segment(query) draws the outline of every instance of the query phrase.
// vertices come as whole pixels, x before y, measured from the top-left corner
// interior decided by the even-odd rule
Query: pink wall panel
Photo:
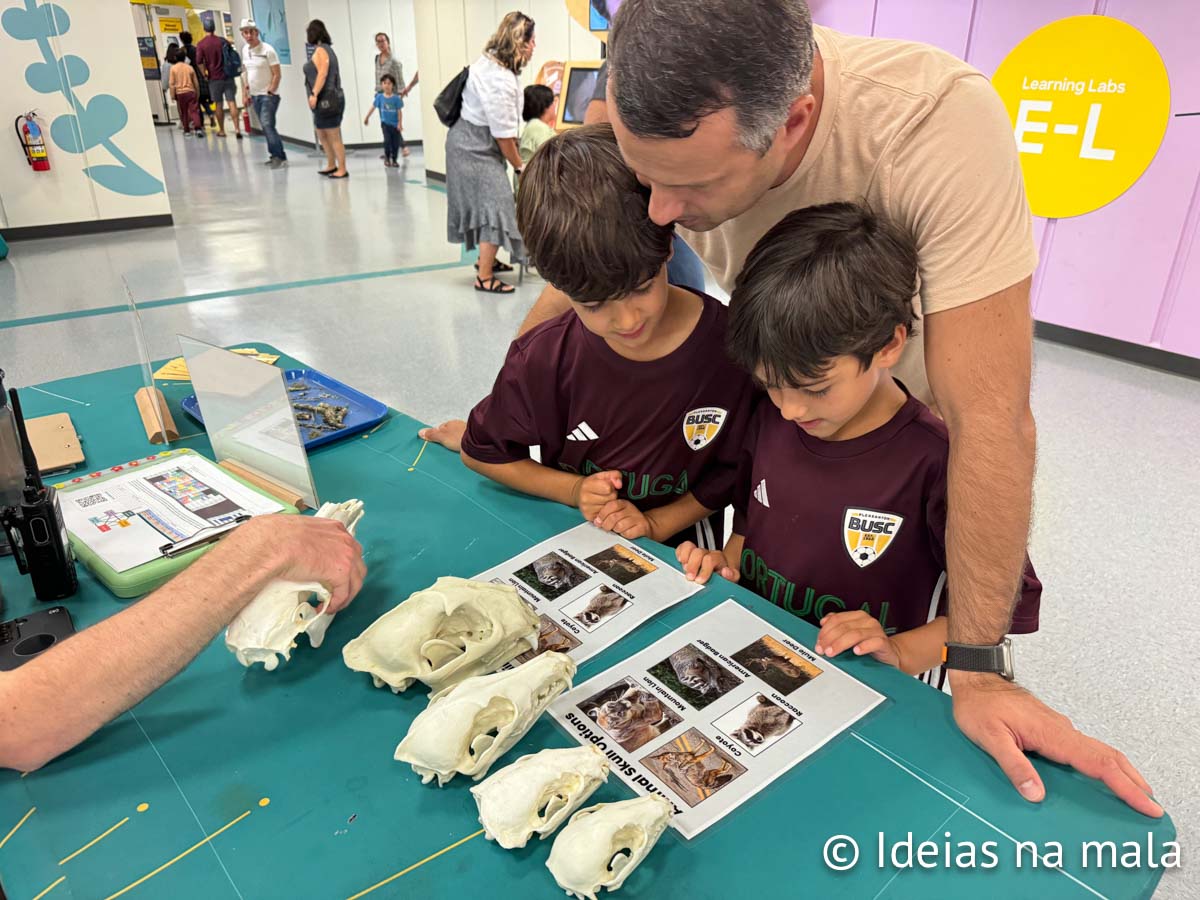
[[[1191,235],[1190,247],[1185,247],[1186,261],[1180,261],[1183,266],[1182,275],[1162,340],[1163,349],[1200,358],[1200,228],[1196,228]]]
[[[968,57],[968,61],[990,77],[1011,49],[1026,36],[1044,25],[1063,17],[1092,13],[1094,8],[1093,0],[977,0]]]
[[[1143,32],[1159,51],[1167,68],[1171,84],[1172,112],[1200,112],[1200,4],[1195,0],[1159,0],[1151,3],[1144,0],[1108,0],[1104,10],[1105,14],[1124,20]]]
[[[1085,215],[1057,220],[1037,303],[1037,317],[1041,320],[1146,345],[1150,341],[1191,199],[1191,188],[1200,172],[1200,117],[1172,119],[1157,157],[1139,181],[1121,197],[1101,209]]]
[[[875,4],[873,0],[810,0],[809,4],[814,22],[849,34],[871,35]]]
[[[918,4],[908,0],[878,0],[875,15],[875,36],[917,41],[934,45],[961,58],[965,55],[972,10],[974,0],[922,0]]]

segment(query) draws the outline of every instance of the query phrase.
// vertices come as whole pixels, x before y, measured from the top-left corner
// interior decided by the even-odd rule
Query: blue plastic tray
[[[338,431],[318,433],[310,438],[310,432],[303,423],[297,423],[307,451],[345,438],[372,428],[386,418],[388,411],[386,404],[372,398],[318,371],[311,369],[291,369],[284,372],[285,381],[290,388],[295,382],[303,382],[309,386],[309,390],[302,392],[288,391],[291,402],[308,402],[314,405],[321,402],[349,407],[345,422],[345,427]],[[181,399],[181,409],[203,426],[204,422],[197,398],[194,394]]]

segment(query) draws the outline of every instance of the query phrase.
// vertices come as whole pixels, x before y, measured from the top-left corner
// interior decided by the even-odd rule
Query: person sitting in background
[[[556,117],[556,99],[552,89],[545,85],[535,84],[524,88],[524,107],[522,116],[526,124],[523,130],[519,144],[519,154],[523,164],[527,165],[534,153],[547,141],[556,135],[554,124]]]
[[[391,74],[383,74],[381,81],[382,91],[376,94],[371,108],[364,119],[364,124],[368,124],[372,115],[377,108],[380,112],[380,119],[383,133],[384,151],[384,164],[388,167],[398,167],[397,157],[401,143],[401,134],[399,129],[400,111],[404,102],[396,91],[396,82]]]
[[[197,136],[203,137],[202,123],[198,104],[199,92],[198,80],[195,70],[188,60],[184,52],[180,51],[175,54],[175,61],[171,67],[169,79],[169,91],[171,98],[176,101],[181,122],[185,135],[191,134],[195,128]]]

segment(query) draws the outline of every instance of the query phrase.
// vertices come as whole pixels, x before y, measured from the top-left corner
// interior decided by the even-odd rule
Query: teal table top
[[[420,684],[397,697],[343,666],[339,649],[378,616],[441,575],[474,575],[579,522],[577,511],[510,492],[469,472],[455,456],[416,438],[418,423],[395,411],[375,432],[318,449],[310,457],[318,492],[325,500],[364,499],[366,515],[358,531],[371,572],[357,601],[335,619],[320,650],[301,643],[289,663],[272,673],[240,667],[219,636],[178,677],[71,752],[28,776],[0,772],[0,879],[9,898],[350,898],[563,897],[544,865],[550,841],[507,852],[482,837],[468,781],[460,777],[442,789],[425,785],[391,754],[427,697]],[[622,890],[628,898],[790,896],[877,898],[942,897],[1137,898],[1150,896],[1162,872],[1153,865],[1176,835],[1171,819],[1145,820],[1087,777],[1038,759],[1049,797],[1039,806],[1022,801],[996,766],[955,728],[949,698],[873,660],[852,658],[839,664],[889,698],[876,710],[692,841],[670,830]],[[141,370],[130,366],[21,391],[28,416],[68,411],[83,439],[88,472],[151,454],[133,400]],[[745,590],[719,580],[580,666],[578,684],[730,596],[810,647],[816,630]],[[66,603],[80,629],[125,607],[81,568],[81,592]],[[879,858],[880,834],[885,845],[932,840],[941,848],[931,869]],[[205,435],[177,406],[190,386],[160,381],[184,438],[177,444],[211,454]],[[30,583],[4,558],[0,575],[10,617],[35,607]],[[547,716],[494,768],[536,749],[573,743]],[[861,847],[857,866],[839,873],[825,866],[822,848],[836,835],[848,835]],[[1034,842],[1042,852],[1061,844],[1061,868],[1034,864],[1030,846],[1018,861],[1016,841]],[[1083,843],[1114,841],[1117,860],[1091,858],[1084,866]],[[589,803],[630,796],[613,776]],[[985,842],[991,842],[997,865],[986,868]],[[969,868],[964,845],[975,846],[975,868]],[[666,548],[646,542],[651,551],[673,560]]]

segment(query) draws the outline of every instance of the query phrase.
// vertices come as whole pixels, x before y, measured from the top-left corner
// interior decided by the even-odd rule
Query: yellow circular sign
[[[1169,120],[1170,94],[1166,68],[1154,45],[1138,29],[1114,17],[1086,15],[1060,19],[1027,36],[1004,60],[991,80],[1004,102],[1012,121],[1031,209],[1035,215],[1059,218],[1088,213],[1116,199],[1137,181],[1157,153]]]

